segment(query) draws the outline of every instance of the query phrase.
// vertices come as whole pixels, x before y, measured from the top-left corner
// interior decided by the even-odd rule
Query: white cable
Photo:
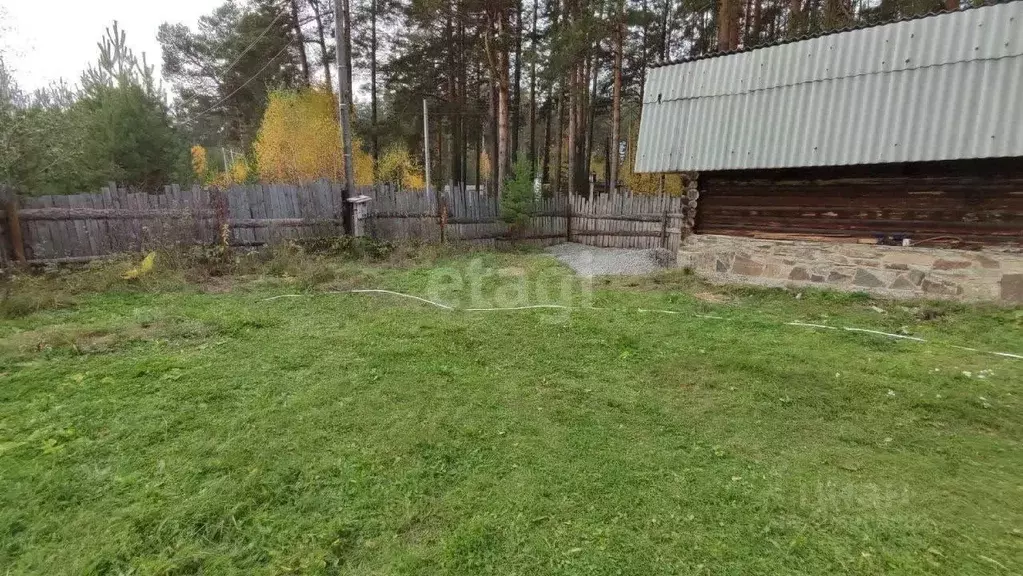
[[[383,293],[416,300],[447,310],[456,310],[453,307],[416,296],[387,290],[375,289],[364,289],[360,290],[354,290],[334,292],[335,293],[343,294],[348,293]]]
[[[221,75],[221,83],[223,79],[241,59],[244,55],[250,51],[267,33],[286,12],[285,10],[282,10],[260,34],[254,41],[247,46],[227,68]]]
[[[534,305],[515,307],[480,308],[471,308],[462,309],[460,310],[470,312],[493,311],[509,311],[535,309],[573,309],[573,307],[554,304],[543,304],[539,305]]]
[[[868,333],[890,337],[899,339],[903,339],[921,342],[925,342],[927,341],[921,338],[897,334],[883,332],[874,330],[849,327],[843,327],[843,330],[855,332]]]
[[[785,325],[794,326],[811,327],[816,328],[833,330],[837,330],[839,328],[825,325],[808,323],[796,322],[790,322]]]
[[[413,295],[382,289],[352,289],[354,290],[326,292],[333,294],[371,294],[375,293],[392,295],[415,300],[450,311],[476,312],[495,311],[515,311],[520,310],[543,309],[585,310],[607,311],[607,308],[591,307],[575,307],[556,304],[544,304],[513,307],[477,308],[457,308]],[[917,337],[891,333],[876,330],[852,327],[841,327],[846,331],[864,333],[924,343],[928,340]],[[1023,355],[1003,352],[992,352],[951,344],[947,345],[958,349],[1016,359],[1023,359]],[[833,330],[839,330],[838,327],[794,321],[783,325]],[[637,308],[636,311],[643,313],[659,313],[676,315],[685,314],[680,311],[657,309],[649,309]],[[286,294],[263,299],[263,302],[286,298],[304,297],[309,295],[293,294]],[[712,315],[692,314],[696,318],[720,320],[727,320],[727,318]]]
[[[303,297],[308,295],[296,294],[285,294],[283,295],[275,296],[262,300],[263,302],[272,301],[279,299],[286,298],[298,298]]]
[[[279,57],[291,46],[286,44],[275,56],[268,60],[266,64],[258,71],[241,85],[210,107],[182,123],[189,124],[202,117],[206,114],[215,109],[234,95],[254,80],[275,61]]]

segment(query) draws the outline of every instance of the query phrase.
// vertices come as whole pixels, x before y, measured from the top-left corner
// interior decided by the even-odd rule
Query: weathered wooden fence
[[[624,248],[665,248],[673,252],[677,251],[688,221],[689,201],[684,197],[637,195],[626,193],[596,196],[592,201],[578,195],[571,200],[572,223],[571,236],[572,241],[598,246]]]
[[[30,262],[65,262],[86,261],[112,254],[143,251],[158,247],[215,242],[226,230],[232,245],[257,246],[284,239],[338,234],[341,229],[342,208],[337,184],[322,182],[302,186],[280,185],[235,186],[223,191],[195,187],[188,189],[168,185],[161,193],[139,193],[111,187],[94,194],[61,195],[17,198],[5,205],[6,240],[9,245],[13,243],[10,223],[15,220],[20,226],[20,242],[26,259]],[[11,245],[6,253],[10,255],[15,247]]]
[[[226,238],[234,246],[261,246],[291,239],[341,235],[343,208],[339,184],[323,181],[299,185],[243,185],[223,190],[169,186],[156,194],[131,192],[111,186],[95,194],[2,198],[4,211],[0,223],[0,265],[23,259],[31,263],[86,261],[118,253],[137,252],[176,245],[207,244]],[[456,241],[490,244],[506,239],[547,245],[569,240],[595,245],[628,248],[662,247],[675,251],[683,235],[692,227],[695,198],[635,195],[623,193],[595,197],[545,198],[537,201],[524,228],[512,230],[501,218],[499,201],[483,192],[467,189],[436,191],[398,190],[388,186],[361,187],[355,192],[372,197],[366,225],[369,234],[381,240]]]
[[[512,231],[501,218],[499,201],[482,191],[462,189],[448,190],[440,194],[433,191],[398,191],[385,186],[377,190],[371,206],[369,230],[374,237],[387,240],[458,241],[486,244],[505,239],[544,244],[566,241],[568,228],[568,204],[562,199],[545,198],[537,201],[527,224],[523,230]]]

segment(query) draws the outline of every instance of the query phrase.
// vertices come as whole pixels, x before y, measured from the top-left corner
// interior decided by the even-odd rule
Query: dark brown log
[[[722,230],[804,234],[873,236],[879,234],[903,234],[911,238],[948,235],[993,243],[1014,243],[1023,241],[1023,172],[1017,164],[993,160],[987,161],[751,171],[707,174],[701,181],[699,232],[718,233]]]

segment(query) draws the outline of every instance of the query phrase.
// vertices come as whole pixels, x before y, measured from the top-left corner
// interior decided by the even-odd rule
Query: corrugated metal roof
[[[839,33],[744,52],[653,68],[647,73],[636,172],[667,172],[839,165],[1017,156],[1023,156],[1023,2],[1013,2]]]

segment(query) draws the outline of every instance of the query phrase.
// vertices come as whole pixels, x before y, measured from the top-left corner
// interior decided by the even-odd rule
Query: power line
[[[223,84],[224,79],[227,75],[240,61],[269,31],[286,12],[286,9],[282,9],[277,15],[263,30],[236,58],[219,76],[219,78],[214,78],[219,84]],[[185,122],[186,124],[207,113],[231,96],[229,95],[209,109],[201,113],[195,117]],[[231,95],[235,93],[233,91]]]
[[[263,38],[280,18],[286,13],[283,9],[259,35],[254,41],[247,46],[227,68],[221,75],[222,78],[227,75],[240,60],[247,53]]]
[[[274,62],[279,57],[291,46],[286,44],[277,54],[267,61],[263,67],[241,85],[213,105],[184,122],[183,124],[189,124],[215,109],[254,80]]]

